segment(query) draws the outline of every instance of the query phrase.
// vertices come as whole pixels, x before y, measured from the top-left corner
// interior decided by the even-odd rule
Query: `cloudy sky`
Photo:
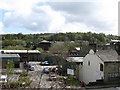
[[[69,32],[90,32],[88,31],[99,33],[112,34],[117,35],[118,33],[118,1],[120,0],[0,0],[0,34],[11,34],[20,33],[27,34],[32,33],[30,34],[37,33],[50,33]]]

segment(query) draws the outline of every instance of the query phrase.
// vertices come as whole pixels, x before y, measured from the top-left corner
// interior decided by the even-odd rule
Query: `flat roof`
[[[7,75],[0,75],[1,80],[3,78],[7,78]]]
[[[42,53],[38,50],[0,50],[0,52],[9,53]]]
[[[21,57],[17,54],[0,54],[0,58],[13,57]]]

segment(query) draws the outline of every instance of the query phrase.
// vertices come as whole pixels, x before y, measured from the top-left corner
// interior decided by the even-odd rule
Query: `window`
[[[83,62],[80,64],[83,65]]]
[[[90,61],[88,61],[88,66],[90,66]]]
[[[119,76],[119,74],[117,73],[109,73],[109,80],[118,80]]]
[[[103,64],[100,64],[100,71],[103,71]]]
[[[113,70],[117,70],[117,64],[112,64],[111,67]]]

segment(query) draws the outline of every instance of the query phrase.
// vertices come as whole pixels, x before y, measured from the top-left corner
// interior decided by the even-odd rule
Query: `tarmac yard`
[[[29,62],[34,65],[35,68],[34,71],[29,71],[28,74],[29,72],[29,77],[32,81],[30,85],[30,88],[63,88],[63,84],[58,81],[50,81],[49,78],[49,74],[43,73],[43,68],[48,67],[52,67],[50,66],[43,66],[39,65],[39,62]],[[103,88],[93,89],[91,88],[92,89],[88,88],[90,89],[86,89],[83,87],[84,88],[81,87],[77,90],[120,90],[120,87]]]

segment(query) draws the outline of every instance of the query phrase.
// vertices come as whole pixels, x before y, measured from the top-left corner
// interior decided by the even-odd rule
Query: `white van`
[[[7,75],[0,75],[0,82],[7,82]]]

